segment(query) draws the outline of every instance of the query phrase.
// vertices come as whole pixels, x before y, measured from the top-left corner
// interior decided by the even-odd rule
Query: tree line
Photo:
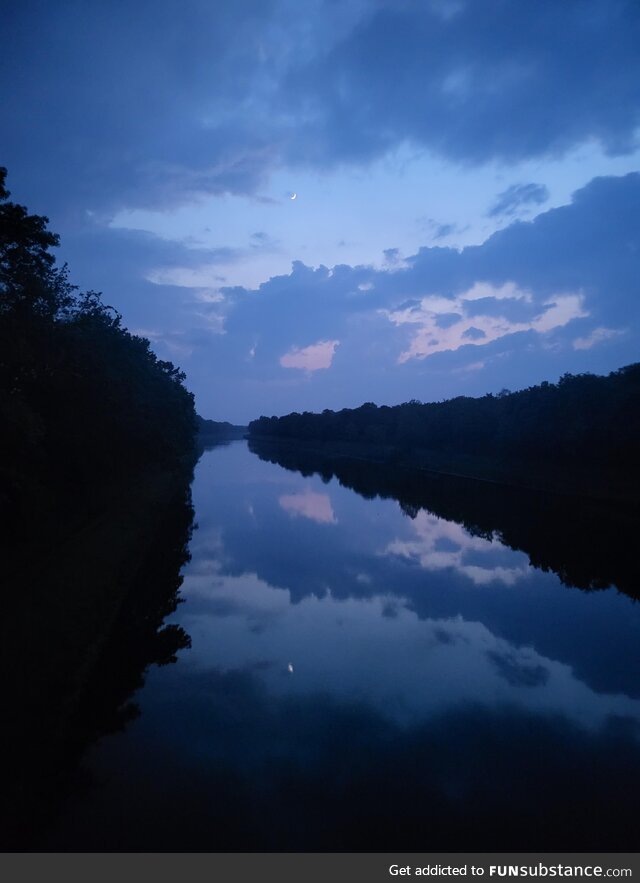
[[[104,303],[96,291],[81,292],[70,281],[67,266],[58,267],[52,251],[59,243],[59,236],[49,231],[47,217],[30,214],[25,207],[9,200],[5,169],[0,167],[0,427],[0,510],[4,515],[4,532],[18,530],[39,513],[55,510],[64,503],[72,507],[145,468],[174,469],[194,454],[196,423],[193,395],[184,387],[185,373],[153,354],[148,340],[127,331],[118,312]]]
[[[510,470],[514,475],[580,474],[593,483],[609,476],[625,476],[637,485],[639,474],[637,453],[640,448],[640,362],[599,377],[593,374],[563,375],[557,383],[545,382],[517,392],[504,391],[475,398],[462,396],[444,401],[425,404],[415,400],[395,406],[377,406],[369,401],[356,409],[325,410],[321,413],[294,413],[281,417],[261,417],[249,424],[249,437],[347,445],[352,452],[357,448],[363,455],[423,466],[448,464],[454,472],[456,463],[463,464],[462,471],[491,474],[491,463],[496,467],[496,478]]]

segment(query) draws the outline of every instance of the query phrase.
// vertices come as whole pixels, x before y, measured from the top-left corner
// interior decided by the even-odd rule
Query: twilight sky
[[[22,0],[3,10],[3,51],[0,57],[0,165],[6,165],[12,198],[47,216],[77,285],[102,291],[131,331],[148,336],[158,355],[183,367],[202,416],[242,423],[263,414],[474,395],[556,379],[565,371],[605,373],[640,358],[640,3],[636,0],[164,0]]]

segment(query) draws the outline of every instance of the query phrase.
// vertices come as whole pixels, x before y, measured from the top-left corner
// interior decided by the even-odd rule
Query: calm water
[[[511,549],[487,528],[473,530],[413,502],[364,497],[333,479],[303,474],[257,458],[242,441],[205,452],[197,467],[193,493],[197,524],[182,588],[183,603],[169,620],[191,635],[192,647],[179,652],[177,664],[151,668],[135,699],[142,713],[120,733],[102,738],[84,755],[80,787],[72,794],[43,844],[44,849],[237,850],[552,849],[635,849],[640,787],[640,604],[615,588],[586,591],[566,585],[552,569],[536,569],[529,560],[544,557],[539,532],[535,550]],[[562,568],[580,571],[581,561],[600,555],[613,570],[623,553],[610,556],[590,537],[583,556],[573,548]],[[546,540],[555,562],[564,527],[549,522]],[[634,582],[627,568],[619,579],[628,593]],[[527,501],[519,517],[526,536]]]

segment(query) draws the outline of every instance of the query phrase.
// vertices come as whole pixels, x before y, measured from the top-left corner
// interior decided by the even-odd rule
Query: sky
[[[47,218],[62,240],[58,255],[80,288],[100,290],[130,331],[148,337],[156,354],[183,368],[202,417],[244,423],[263,414],[442,399],[525,387],[572,372],[606,373],[638,360],[640,334],[640,5],[636,0],[163,0],[61,0],[23,0],[4,8],[0,69],[0,158],[13,199]]]

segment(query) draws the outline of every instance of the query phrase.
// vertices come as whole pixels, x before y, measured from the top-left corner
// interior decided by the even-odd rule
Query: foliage
[[[146,339],[130,334],[122,325],[121,316],[92,291],[81,294],[69,281],[67,267],[57,268],[51,250],[59,241],[47,228],[48,218],[29,214],[27,209],[10,201],[5,185],[6,169],[0,169],[0,464],[0,502],[14,524],[40,509],[54,508],[63,497],[77,501],[83,496],[90,497],[95,489],[122,481],[146,467],[172,468],[194,450],[196,425],[193,397],[184,387],[185,375],[171,363],[157,359]]]

